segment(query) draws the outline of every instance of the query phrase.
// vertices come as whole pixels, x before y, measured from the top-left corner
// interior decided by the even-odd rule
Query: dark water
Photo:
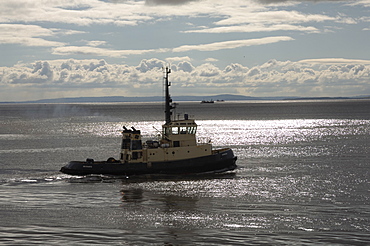
[[[111,156],[119,157],[121,125],[134,126],[148,138],[155,135],[163,122],[163,106],[157,103],[127,104],[0,104],[0,244],[7,245],[238,245],[363,245],[370,244],[370,187],[369,182],[370,158],[370,100],[346,100],[340,101],[250,102],[205,104],[182,102],[177,111],[195,116],[199,125],[199,136],[211,138],[215,147],[232,147],[238,158],[238,169],[234,172],[216,175],[179,177],[163,176],[150,176],[125,178],[103,177],[74,177],[62,174],[57,171],[70,160],[83,160],[87,157],[104,160]]]

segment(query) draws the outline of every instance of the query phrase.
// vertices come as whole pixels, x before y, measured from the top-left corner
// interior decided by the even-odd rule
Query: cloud
[[[357,23],[355,19],[348,17],[342,14],[338,14],[338,16],[330,16],[322,14],[307,14],[292,10],[277,10],[274,8],[268,7],[256,9],[250,9],[243,6],[232,12],[228,11],[224,12],[221,19],[213,23],[215,26],[202,27],[197,29],[182,31],[185,33],[220,33],[243,32],[260,32],[283,31],[296,31],[308,33],[317,33],[322,32],[318,27],[312,26],[317,23],[332,22],[347,24],[355,24]],[[310,26],[306,24],[310,22]]]
[[[47,40],[40,37],[51,37],[55,35],[58,30],[53,30],[45,28],[35,25],[11,24],[0,24],[0,44],[18,44],[26,46],[62,46],[65,44],[61,42]]]
[[[348,96],[370,94],[370,60],[360,60],[330,58],[296,61],[298,62],[272,60],[260,65],[249,68],[237,63],[230,64],[224,68],[220,68],[214,64],[206,63],[195,66],[187,60],[171,63],[172,70],[171,79],[174,85],[172,91],[174,95],[209,95],[212,88],[212,93],[228,93],[241,94],[249,96]],[[105,96],[108,90],[110,95],[136,96],[141,95],[161,95],[162,67],[168,63],[163,60],[153,58],[143,60],[136,66],[131,66],[124,64],[110,64],[103,60],[60,60],[40,61],[30,64],[21,64],[11,67],[2,67],[0,77],[0,95],[3,100],[12,100],[7,92],[15,88],[23,95],[30,88],[45,92],[49,98],[53,96],[56,90],[60,93],[78,91],[80,96]],[[13,100],[19,100],[17,95]]]
[[[211,62],[209,63],[220,61],[218,59],[214,58],[206,58],[205,61],[207,62]]]
[[[370,60],[349,59],[341,58],[322,58],[320,59],[310,59],[300,60],[299,63],[320,64],[370,64]]]
[[[370,0],[357,0],[359,1],[355,1],[350,4],[354,5],[362,5],[366,7],[370,7]]]
[[[57,55],[67,56],[74,55],[98,56],[105,57],[112,57],[123,58],[127,56],[128,55],[139,55],[152,52],[163,52],[167,51],[164,49],[160,49],[138,50],[117,50],[102,48],[87,46],[66,46],[64,47],[58,47],[54,48],[52,54]]]
[[[172,63],[186,61],[190,62],[192,60],[191,58],[187,56],[182,56],[184,57],[170,57],[166,58],[166,61],[170,62],[168,63]]]
[[[104,45],[108,43],[105,41],[93,40],[91,41],[87,41],[87,45],[89,46],[93,46],[94,47]]]
[[[53,1],[7,0],[2,0],[0,6],[0,22],[7,23],[23,23],[41,22],[54,23],[64,23],[83,26],[94,24],[102,24],[129,25],[131,26],[136,25],[141,21],[147,21],[153,18],[142,14],[143,12],[142,7],[144,3],[141,1],[124,1],[113,3],[96,0],[89,0],[75,1],[71,0],[59,1]]]
[[[254,1],[260,2],[264,4],[272,4],[276,3],[293,2],[316,2],[314,3],[321,2],[348,2],[345,0],[304,0],[300,1],[296,0],[256,0]]]
[[[264,5],[260,6],[253,4],[253,1],[245,1],[243,2],[238,2],[239,6],[235,8],[226,2],[221,7],[209,14],[219,19],[210,25],[196,28],[194,24],[192,27],[196,29],[182,31],[185,33],[220,33],[243,32],[260,32],[283,31],[294,31],[306,33],[316,33],[328,31],[329,25],[327,24],[324,30],[322,26],[323,23],[336,23],[330,28],[335,31],[339,24],[357,24],[359,18],[354,18],[347,16],[343,13],[339,13],[335,16],[331,16],[324,12],[320,14],[303,13],[293,9],[303,1],[271,1],[275,4],[266,6]]]
[[[278,36],[274,37],[267,37],[258,39],[238,40],[210,43],[211,44],[193,45],[185,45],[171,49],[172,48],[164,48],[141,50],[116,50],[96,47],[86,46],[66,46],[53,48],[52,54],[57,55],[66,56],[75,55],[94,56],[109,57],[124,58],[129,55],[140,55],[148,53],[152,53],[175,52],[185,52],[193,50],[200,51],[213,51],[227,49],[232,49],[249,46],[257,45],[261,45],[274,43],[282,41],[287,41],[294,40],[293,38],[285,36]],[[174,61],[185,60],[190,61],[191,59],[187,57],[177,57],[167,58],[168,62]],[[93,43],[98,45],[105,44],[105,42],[93,41]]]
[[[197,73],[198,76],[203,77],[215,77],[221,74],[221,70],[217,67],[215,65],[208,63],[204,63],[206,64],[203,64],[196,69]]]
[[[211,17],[221,19],[214,24],[216,25],[267,24],[285,24],[315,22],[333,21],[337,18],[321,14],[304,14],[296,11],[278,10],[272,6],[262,6],[251,0],[238,0],[232,1],[210,0],[157,0],[135,1],[107,1],[91,0],[75,1],[71,0],[59,1],[1,0],[0,9],[0,23],[31,23],[35,22],[56,23],[63,23],[82,26],[86,26],[96,24],[102,25],[135,26],[145,23],[151,23],[168,18],[178,17],[207,18]],[[276,6],[280,5],[285,6],[287,1],[274,1]],[[292,3],[297,4],[300,2],[293,2]],[[182,5],[180,9],[178,5]]]
[[[205,28],[196,30],[192,30],[184,31],[184,33],[225,33],[246,32],[244,33],[253,32],[260,32],[283,31],[295,31],[311,33],[317,33],[320,31],[316,28],[311,26],[308,26],[308,27],[297,25],[284,24],[274,25],[250,24],[252,25],[229,26],[219,27],[209,28]]]
[[[150,50],[140,48],[136,49],[125,50],[121,48],[114,48],[108,49],[103,47],[114,47],[109,43],[110,37],[106,41],[96,40],[89,41],[85,46],[78,46],[79,40],[60,41],[59,36],[65,35],[81,34],[85,32],[75,30],[67,30],[55,28],[48,28],[40,26],[52,23],[58,25],[67,24],[81,26],[107,26],[111,25],[120,26],[152,25],[158,22],[171,20],[177,17],[185,17],[191,20],[206,20],[207,27],[185,25],[186,27],[195,29],[179,31],[186,34],[205,33],[240,33],[263,32],[290,31],[305,33],[318,33],[323,31],[314,24],[324,22],[356,23],[355,19],[339,14],[335,17],[324,14],[307,14],[292,10],[279,8],[286,6],[286,1],[279,1],[273,6],[257,5],[255,1],[249,0],[223,1],[219,0],[159,0],[133,1],[117,0],[111,1],[89,0],[76,1],[72,0],[57,1],[3,0],[0,4],[0,23],[0,44],[18,44],[28,46],[35,46],[56,47],[51,50],[53,55],[71,56],[88,55],[92,56],[124,58],[130,55],[140,55],[149,53],[182,52],[194,50],[201,51],[211,51],[227,49],[285,41],[294,39],[285,36],[242,40],[233,40],[221,42],[216,42],[212,39],[211,43],[189,45],[185,44],[178,47],[155,47],[161,42],[155,42]],[[299,3],[292,2],[292,6]]]
[[[198,1],[200,0],[145,0],[145,4],[153,6],[154,5],[181,5],[186,4],[190,2]]]
[[[190,73],[190,72],[194,71],[195,68],[190,62],[186,61],[182,61],[180,62],[179,62],[177,66],[179,71],[182,71]]]
[[[276,11],[265,9],[264,11],[256,12],[252,14],[248,15],[238,14],[240,15],[233,15],[229,17],[231,18],[226,18],[215,23],[215,24],[220,25],[233,25],[237,24],[238,25],[246,23],[251,23],[278,24],[283,23],[288,24],[297,23],[316,22],[320,22],[332,20],[335,20],[335,17],[328,16],[319,14],[304,14],[297,11],[288,11],[284,10]]]
[[[143,73],[147,72],[154,69],[158,69],[158,70],[162,68],[166,65],[165,62],[162,61],[158,59],[154,59],[154,58],[152,59],[145,59],[141,61],[138,67],[136,67],[137,70]]]
[[[258,39],[236,40],[220,42],[217,42],[208,44],[194,45],[184,45],[173,49],[172,51],[175,52],[185,52],[193,50],[204,51],[212,51],[226,49],[231,49],[255,45],[260,45],[274,43],[282,41],[287,41],[294,40],[293,38],[286,36],[278,36],[274,37],[267,37]]]

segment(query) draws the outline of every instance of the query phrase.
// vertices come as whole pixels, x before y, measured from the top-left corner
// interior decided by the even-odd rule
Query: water
[[[92,177],[73,177],[59,173],[59,168],[71,160],[83,160],[88,157],[100,160],[119,156],[120,134],[123,125],[140,129],[146,138],[154,137],[163,122],[163,107],[160,103],[62,104],[0,104],[0,244],[9,245],[247,245],[365,245],[370,243],[369,158],[370,100],[345,100],[337,101],[228,102],[211,104],[181,102],[176,113],[188,113],[196,118],[199,125],[199,136],[212,138],[215,148],[232,147],[238,158],[238,169],[233,172],[215,175],[178,177],[174,176],[148,176],[120,178],[98,176]]]

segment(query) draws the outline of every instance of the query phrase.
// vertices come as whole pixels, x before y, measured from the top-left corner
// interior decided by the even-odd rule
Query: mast
[[[170,124],[171,120],[171,113],[172,115],[171,109],[173,109],[173,108],[172,104],[171,106],[172,100],[170,96],[169,91],[170,82],[168,80],[168,74],[171,73],[171,69],[167,67],[165,67],[164,70],[165,74],[164,78],[165,88],[165,124],[168,125]]]

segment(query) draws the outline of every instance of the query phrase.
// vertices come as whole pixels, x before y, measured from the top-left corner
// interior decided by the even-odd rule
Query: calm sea
[[[164,120],[163,107],[161,103],[55,104],[0,104],[0,244],[5,245],[223,245],[363,245],[370,244],[370,100],[336,100],[330,101],[223,102],[212,104],[202,104],[194,102],[181,102],[175,113],[187,113],[197,119],[199,136],[211,138],[216,148],[231,147],[238,157],[238,169],[233,172],[215,175],[178,177],[174,176],[150,176],[118,178],[98,176],[90,177],[73,177],[59,173],[59,168],[71,160],[84,160],[88,157],[100,160],[119,156],[120,134],[123,125],[141,130],[146,139],[156,135]]]

